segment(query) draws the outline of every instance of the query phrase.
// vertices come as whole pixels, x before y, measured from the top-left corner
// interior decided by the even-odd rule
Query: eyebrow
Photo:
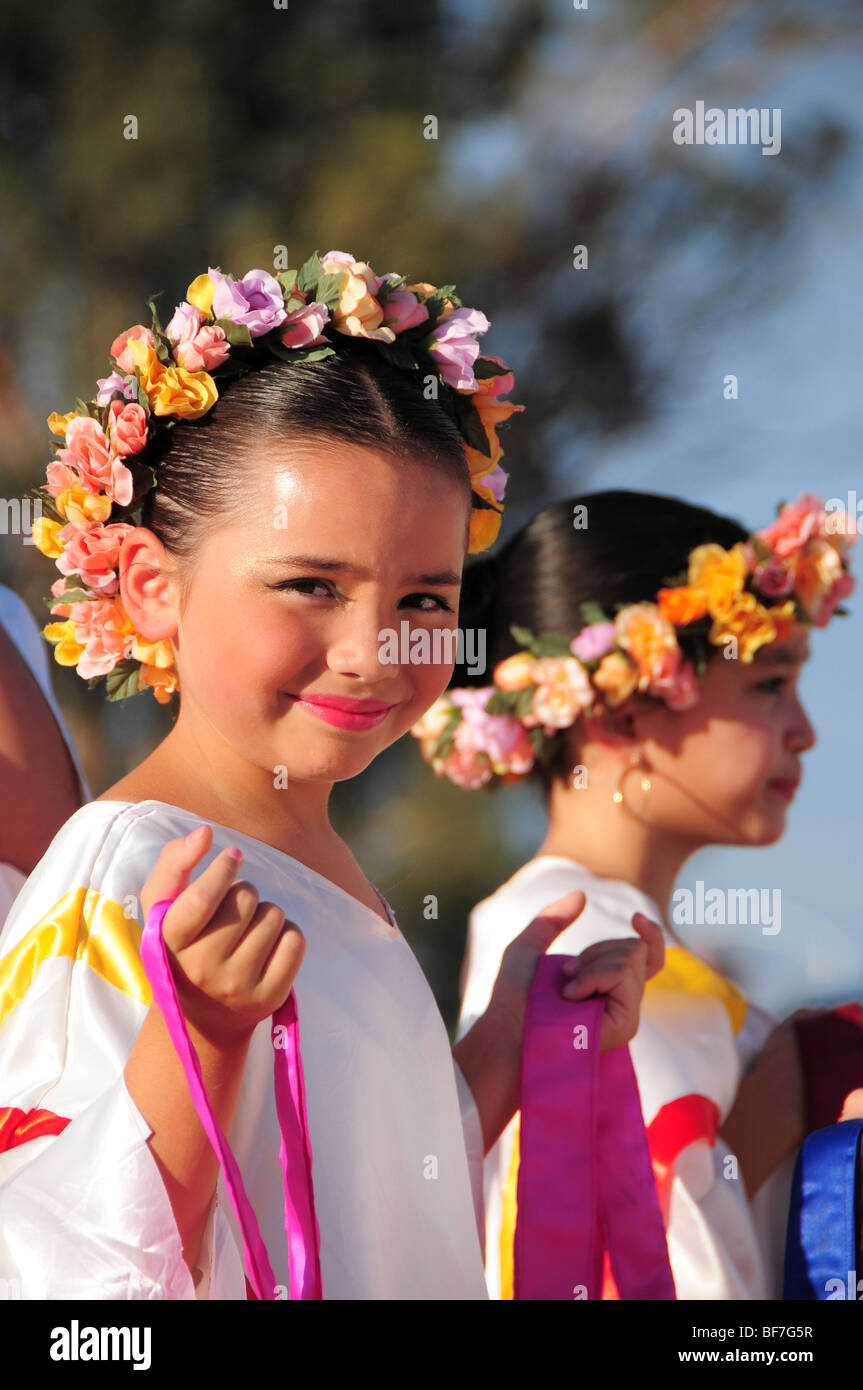
[[[264,563],[282,566],[293,566],[313,570],[348,573],[366,579],[373,578],[372,571],[360,566],[352,565],[345,561],[305,555],[280,555],[264,557]],[[461,586],[461,576],[450,568],[439,572],[424,573],[406,576],[403,582],[440,586]]]
[[[811,652],[807,651],[792,651],[787,649],[771,651],[768,644],[767,648],[763,647],[756,653],[755,660],[760,665],[765,666],[771,664],[790,666],[804,663],[810,659]]]

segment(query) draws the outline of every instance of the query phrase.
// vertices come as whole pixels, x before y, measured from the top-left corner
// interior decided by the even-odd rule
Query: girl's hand
[[[601,942],[589,947],[574,959],[570,968],[572,978],[562,989],[563,997],[580,1001],[597,994],[605,996],[606,1004],[600,1039],[601,1052],[627,1043],[637,1032],[640,1003],[646,981],[660,970],[664,962],[664,942],[661,927],[637,912],[631,920],[640,940],[624,939]],[[583,911],[587,899],[582,891],[573,891],[544,909],[505,950],[489,1006],[489,1013],[511,1032],[520,1051],[526,1001],[539,956],[545,954],[552,943]]]
[[[249,882],[234,880],[243,856],[236,850],[223,851],[190,883],[190,873],[212,846],[212,828],[202,824],[188,836],[167,842],[141,893],[144,914],[158,901],[177,896],[163,919],[163,934],[184,1016],[203,1037],[218,1045],[247,1041],[257,1024],[281,1006],[290,993],[306,948],[303,934],[273,902],[260,903],[255,889]]]
[[[596,995],[604,996],[605,1004],[600,1037],[600,1051],[604,1052],[625,1045],[635,1036],[639,1024],[640,1006],[646,981],[661,970],[664,962],[664,942],[661,928],[641,913],[635,913],[631,924],[642,940],[617,939],[599,942],[587,948],[564,966],[564,973],[572,977],[572,981],[562,989],[563,997],[573,1000],[584,1000]]]

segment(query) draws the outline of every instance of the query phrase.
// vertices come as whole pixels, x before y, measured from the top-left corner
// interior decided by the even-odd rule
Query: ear
[[[125,537],[120,551],[119,564],[121,602],[138,632],[143,636],[152,640],[172,638],[177,633],[179,614],[179,592],[175,576],[175,567],[162,543],[153,532],[144,527],[135,527]]]

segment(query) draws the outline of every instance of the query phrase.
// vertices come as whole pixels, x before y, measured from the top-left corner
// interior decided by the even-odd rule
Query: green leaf
[[[752,535],[750,539],[754,555],[759,562],[765,562],[772,558],[773,554],[771,547],[758,536]]]
[[[335,353],[334,347],[323,344],[308,349],[294,349],[288,348],[276,339],[267,343],[268,350],[276,357],[287,362],[294,363],[321,360]]]
[[[544,633],[535,640],[533,648],[536,657],[557,656],[567,656],[572,655],[570,648],[570,640],[564,634],[554,633]]]
[[[460,393],[454,392],[456,417],[463,438],[470,447],[487,457],[491,458],[491,449],[489,440],[478,412],[468,399]]]
[[[61,596],[57,597],[52,596],[44,597],[43,601],[49,609],[58,603],[75,603],[85,601],[96,601],[99,596],[78,588],[65,589]]]
[[[307,293],[314,289],[322,275],[322,269],[319,254],[315,251],[302,266],[297,274],[295,285],[300,292]]]
[[[392,281],[384,283],[379,289],[375,297],[382,306],[384,305],[391,294],[399,290],[407,282],[407,276],[403,275]]]
[[[222,329],[229,344],[233,347],[238,346],[252,348],[252,339],[248,326],[234,322],[223,317],[215,321],[215,326]]]
[[[322,304],[332,312],[337,308],[342,284],[346,277],[346,271],[329,273],[321,277],[318,281],[315,296],[315,301]]]
[[[511,369],[505,366],[501,366],[487,358],[482,357],[478,357],[474,365],[474,374],[478,380],[507,374]]]
[[[532,631],[528,628],[514,624],[510,626],[510,633],[514,640],[519,646],[532,650],[535,639]]]
[[[290,270],[278,272],[274,277],[278,282],[284,291],[286,300],[290,298],[297,287],[298,273],[296,269],[288,269]]]
[[[514,713],[516,717],[520,719],[531,712],[533,704],[533,697],[538,687],[534,684],[518,692],[514,704]]]
[[[579,606],[580,614],[583,622],[585,626],[591,626],[597,623],[603,623],[608,621],[607,615],[601,605],[597,601],[583,601]]]
[[[126,658],[118,662],[112,671],[108,672],[105,678],[107,698],[112,701],[128,698],[138,693],[138,677],[141,665],[136,661]]]

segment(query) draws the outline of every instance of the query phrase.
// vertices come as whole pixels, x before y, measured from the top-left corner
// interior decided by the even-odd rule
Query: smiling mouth
[[[331,725],[346,730],[363,731],[377,727],[395,706],[391,703],[343,697],[316,695],[302,696],[286,692],[287,696],[300,708]]]

